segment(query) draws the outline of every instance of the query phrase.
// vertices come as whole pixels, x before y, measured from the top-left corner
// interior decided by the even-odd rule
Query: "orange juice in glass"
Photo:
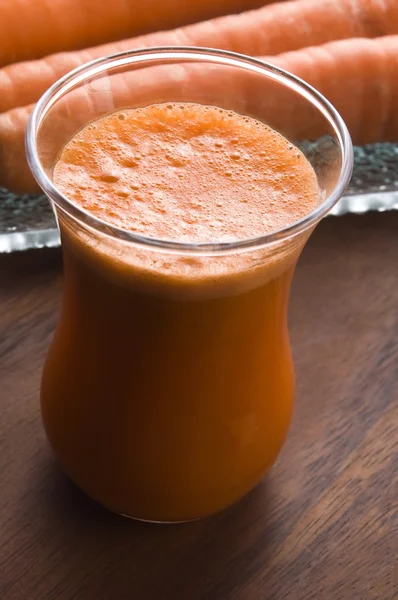
[[[291,421],[294,393],[294,376],[286,320],[290,283],[299,254],[314,227],[340,197],[348,181],[353,162],[349,134],[337,113],[317,92],[290,75],[257,60],[220,51],[187,48],[165,49],[159,48],[111,56],[81,67],[52,87],[37,104],[27,131],[27,154],[34,175],[54,206],[61,234],[65,275],[61,313],[44,368],[41,391],[42,417],[50,444],[70,478],[94,499],[116,512],[137,519],[160,522],[188,521],[211,515],[236,502],[254,487],[273,464],[282,447]]]

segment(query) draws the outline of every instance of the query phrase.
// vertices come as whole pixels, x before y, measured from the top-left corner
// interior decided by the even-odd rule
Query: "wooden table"
[[[60,251],[39,251],[0,257],[0,600],[398,600],[398,448],[398,212],[327,219],[320,225],[304,252],[295,278],[290,313],[292,339],[297,369],[297,409],[289,440],[275,468],[259,488],[233,509],[213,518],[185,526],[152,526],[124,520],[98,507],[75,488],[58,469],[46,443],[39,417],[38,393],[40,370],[57,316],[61,285]]]

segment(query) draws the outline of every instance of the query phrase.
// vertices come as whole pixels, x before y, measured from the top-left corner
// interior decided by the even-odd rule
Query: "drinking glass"
[[[256,59],[220,50],[176,47],[133,51],[102,58],[76,69],[51,87],[38,102],[29,121],[26,137],[27,156],[33,175],[51,202],[60,228],[64,266],[63,294],[59,320],[44,367],[41,388],[42,419],[51,446],[71,479],[92,498],[119,514],[147,521],[176,522],[200,519],[233,504],[256,486],[272,465],[282,448],[291,419],[294,396],[294,374],[287,327],[288,295],[296,262],[310,233],[342,195],[351,174],[353,157],[349,133],[337,112],[317,91],[292,75]],[[80,207],[58,189],[53,180],[53,168],[64,145],[86,124],[113,111],[167,102],[212,105],[252,117],[277,130],[306,155],[318,177],[319,199],[317,206],[302,219],[274,232],[235,240],[232,235],[202,243],[181,239],[155,239],[117,227]]]

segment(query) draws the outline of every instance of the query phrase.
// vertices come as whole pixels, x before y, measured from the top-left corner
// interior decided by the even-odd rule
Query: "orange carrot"
[[[371,143],[377,141],[398,141],[398,129],[398,36],[386,36],[375,40],[363,39],[342,40],[317,47],[313,47],[265,59],[296,74],[321,91],[335,106],[347,123],[355,143]],[[186,65],[176,81],[167,82],[168,89],[182,94],[195,84],[197,89],[205,89],[211,99],[218,92],[231,103],[229,107],[243,112],[262,109],[266,118],[283,133],[287,131],[298,139],[307,135],[315,137],[321,134],[317,121],[303,104],[296,106],[290,104],[284,96],[277,93],[272,97],[263,94],[257,80],[250,82],[238,74],[232,75],[227,69],[224,74],[216,70],[216,76],[211,77],[211,72],[198,73],[193,65]],[[0,185],[16,191],[33,191],[37,189],[25,160],[23,139],[28,117],[32,106],[14,109],[0,116]],[[153,98],[161,78],[153,77],[150,84],[140,80],[140,101],[145,102]],[[120,95],[118,106],[129,105],[129,86],[115,86],[112,93]],[[80,116],[82,123],[76,122],[73,126],[80,127],[88,115],[82,110]],[[165,93],[166,87],[163,81],[161,91]],[[90,113],[91,117],[96,117],[95,113]],[[237,104],[239,97],[243,102]]]
[[[271,55],[325,43],[334,40],[356,37],[373,37],[398,33],[398,0],[386,0],[381,3],[377,0],[295,0],[264,7],[258,10],[225,17],[166,32],[162,32],[87,49],[82,51],[56,54],[40,60],[16,64],[0,70],[0,112],[35,102],[48,87],[63,75],[75,67],[93,59],[113,53],[142,47],[180,45],[209,46],[256,56]]]
[[[358,145],[377,142],[398,141],[398,35],[378,38],[373,40],[365,39],[352,39],[309,48],[304,51],[288,53],[271,59],[274,64],[290,71],[309,83],[326,97],[340,113],[347,125],[354,143]],[[292,112],[290,116],[295,122],[295,134],[299,139],[308,128],[309,115],[303,109],[298,120]]]
[[[11,0],[0,0],[0,21],[2,34],[0,48],[0,66],[24,60],[39,58],[55,52],[77,49],[113,41],[154,31],[176,27],[206,19],[258,7],[264,4],[267,0],[18,0],[17,4]]]

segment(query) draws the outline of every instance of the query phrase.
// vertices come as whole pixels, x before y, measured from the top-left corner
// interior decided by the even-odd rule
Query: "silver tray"
[[[339,216],[349,213],[360,214],[370,211],[384,211],[398,209],[398,144],[389,144],[385,143],[354,148],[355,160],[354,172],[349,189],[346,194],[329,214]],[[47,247],[57,247],[60,243],[59,236],[52,210],[46,197],[42,195],[31,195],[17,196],[0,187],[0,253]]]

